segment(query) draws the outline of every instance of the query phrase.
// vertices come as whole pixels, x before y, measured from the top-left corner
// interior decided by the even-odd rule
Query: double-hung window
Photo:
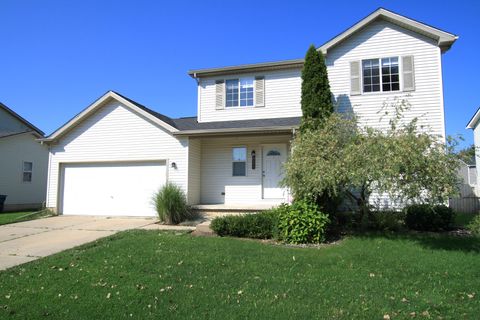
[[[241,78],[239,79],[230,79],[226,80],[225,84],[226,92],[226,102],[225,107],[249,107],[254,105],[254,82],[253,78]]]
[[[32,182],[33,166],[33,164],[34,163],[25,161],[24,163],[23,161],[23,174],[22,176],[23,182]]]
[[[247,147],[235,147],[233,148],[232,149],[232,175],[235,176],[246,176]]]
[[[398,91],[400,90],[399,69],[399,61],[398,57],[387,57],[389,58],[373,59],[363,60],[362,63],[363,93],[375,92],[383,92]]]

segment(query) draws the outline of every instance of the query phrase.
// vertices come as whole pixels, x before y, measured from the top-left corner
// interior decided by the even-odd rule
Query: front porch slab
[[[280,201],[274,201],[270,202],[265,202],[249,204],[200,204],[192,206],[192,209],[200,211],[221,212],[251,212],[264,211],[270,209],[279,205],[283,202]]]

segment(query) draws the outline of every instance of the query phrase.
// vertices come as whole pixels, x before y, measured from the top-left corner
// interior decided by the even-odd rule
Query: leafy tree
[[[424,202],[441,203],[457,192],[457,180],[456,173],[458,162],[456,156],[447,150],[442,140],[437,136],[426,133],[417,123],[417,119],[406,122],[401,115],[407,104],[403,101],[398,105],[394,105],[396,112],[390,120],[389,130],[381,130],[368,127],[360,127],[355,117],[347,118],[335,113],[328,118],[320,128],[299,133],[294,140],[292,154],[285,166],[286,172],[284,183],[291,188],[295,198],[315,199],[315,195],[326,193],[330,195],[345,194],[357,205],[361,218],[370,212],[370,196],[375,192],[388,195],[391,199],[399,203],[409,203]]]
[[[312,45],[311,45],[306,53],[304,66],[302,72],[302,86],[301,105],[303,117],[302,118],[301,130],[318,128],[326,118],[332,114],[334,110],[333,106],[332,99],[325,60],[323,54]]]
[[[473,144],[457,152],[457,155],[459,159],[463,161],[467,164],[471,165],[475,165],[475,147]]]

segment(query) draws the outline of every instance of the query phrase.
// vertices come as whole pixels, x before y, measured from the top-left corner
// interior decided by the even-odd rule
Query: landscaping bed
[[[475,237],[451,237],[446,235],[412,234],[369,234],[347,237],[337,244],[318,248],[301,249],[222,237],[194,237],[185,233],[163,233],[155,231],[129,231],[74,249],[11,269],[0,273],[0,318],[22,319],[27,318],[71,319],[163,318],[256,319],[308,319],[313,318],[336,319],[407,319],[415,318],[474,319],[480,312],[479,294],[480,288],[480,239]]]

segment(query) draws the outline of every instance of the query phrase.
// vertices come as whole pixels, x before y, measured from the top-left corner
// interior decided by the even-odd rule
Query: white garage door
[[[125,216],[154,216],[156,213],[151,203],[152,196],[166,181],[166,167],[165,162],[158,162],[138,163],[134,163],[102,164],[98,163],[80,164],[64,164],[63,169],[63,183],[62,214],[67,215],[102,215]]]

